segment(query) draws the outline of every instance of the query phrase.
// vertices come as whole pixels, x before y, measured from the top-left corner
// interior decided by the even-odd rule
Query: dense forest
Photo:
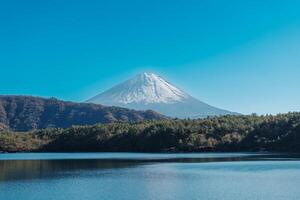
[[[66,128],[75,125],[92,125],[98,123],[127,122],[138,122],[146,120],[163,119],[165,117],[153,111],[139,111],[116,107],[110,107],[88,103],[77,103],[58,100],[54,98],[45,99],[45,98],[26,96],[12,96],[7,95],[3,96],[0,96],[0,130],[8,129],[16,131],[27,131],[35,129],[42,129],[54,127]]]
[[[66,129],[56,128],[32,131],[23,133],[3,131],[0,134],[0,151],[5,152],[33,151],[66,152],[96,151],[145,152],[192,152],[215,151],[262,151],[285,152],[300,152],[300,113],[290,113],[273,116],[272,115],[262,116],[253,115],[247,116],[226,116],[194,120],[188,120],[170,119],[154,121],[147,121],[136,123],[123,123],[101,124],[89,126],[75,126]]]

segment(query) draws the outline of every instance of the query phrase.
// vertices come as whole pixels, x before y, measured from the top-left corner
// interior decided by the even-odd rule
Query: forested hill
[[[0,96],[0,130],[8,129],[18,131],[26,131],[36,129],[42,129],[52,127],[59,127],[64,128],[69,127],[72,125],[90,125],[98,123],[125,122],[138,122],[146,120],[163,119],[163,116],[153,111],[138,111],[115,107],[108,107],[94,104],[82,103],[77,103],[62,101],[52,98],[48,99],[28,96]]]
[[[273,116],[226,116],[195,120],[171,120],[149,121],[134,124],[128,123],[102,124],[90,126],[76,126],[66,129],[48,129],[25,133],[20,133],[4,132],[0,133],[0,151],[10,152],[21,151],[71,152],[86,151],[152,152],[193,152],[216,151],[260,151],[283,152],[300,152],[300,113],[290,113]]]

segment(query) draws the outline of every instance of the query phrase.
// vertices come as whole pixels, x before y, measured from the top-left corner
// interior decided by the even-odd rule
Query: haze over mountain
[[[110,106],[116,106],[140,110],[146,110],[150,109],[171,117],[186,118],[200,118],[210,116],[237,114],[232,112],[214,107],[195,98],[168,82],[160,76],[153,73],[141,73],[131,79],[124,82],[86,101],[88,102]]]

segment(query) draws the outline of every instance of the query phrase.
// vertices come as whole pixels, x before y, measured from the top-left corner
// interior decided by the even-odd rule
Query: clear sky
[[[53,96],[64,100],[83,101],[96,94],[143,71],[156,72],[195,97],[212,105],[246,114],[255,112],[260,114],[293,111],[300,111],[300,0],[165,0],[44,0],[10,0],[0,2],[0,94],[19,94],[49,97]]]

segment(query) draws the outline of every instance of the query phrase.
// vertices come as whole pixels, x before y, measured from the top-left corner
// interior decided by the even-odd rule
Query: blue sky
[[[218,107],[247,114],[255,112],[261,114],[294,111],[300,111],[300,1],[296,0],[201,0],[147,0],[141,1],[125,0],[51,0],[47,1],[33,0],[0,1],[0,67],[1,71],[0,94],[22,94],[48,97],[52,96],[65,100],[82,101],[140,72],[147,71],[157,72],[168,80],[201,100]]]

